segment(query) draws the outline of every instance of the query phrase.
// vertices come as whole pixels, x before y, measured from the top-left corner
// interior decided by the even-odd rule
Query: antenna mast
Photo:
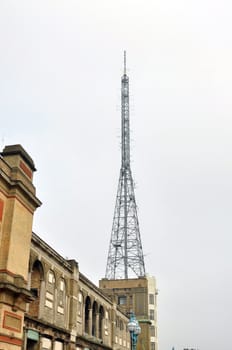
[[[134,185],[131,172],[130,163],[130,135],[129,112],[129,78],[126,73],[126,51],[124,51],[124,68],[123,75],[121,79],[121,159],[121,165],[119,181],[114,214],[112,230],[107,262],[106,272],[105,277],[108,279],[128,279],[132,273],[133,276],[141,277],[145,275],[145,267],[139,228],[139,224],[137,214],[137,209],[134,192]]]

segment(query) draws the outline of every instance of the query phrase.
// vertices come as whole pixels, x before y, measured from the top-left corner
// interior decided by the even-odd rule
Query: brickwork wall
[[[20,145],[6,146],[0,158],[0,282],[5,284],[4,291],[0,293],[0,350],[17,350],[29,348],[33,341],[32,334],[36,337],[35,347],[41,347],[41,341],[55,343],[58,349],[64,343],[66,350],[81,348],[90,348],[96,350],[107,350],[111,349],[124,350],[129,350],[129,333],[125,331],[128,319],[115,304],[103,294],[101,290],[85,277],[80,277],[78,265],[74,260],[68,261],[62,257],[37,236],[32,233],[32,223],[34,210],[42,204],[35,194],[35,188],[32,181],[35,169],[33,161]],[[89,315],[88,320],[88,334],[84,333],[85,314],[88,310]],[[90,301],[87,309],[84,304],[88,297]],[[117,326],[111,321],[117,319]],[[23,330],[25,333],[25,344],[23,344],[24,338]],[[28,336],[28,347],[26,345]]]
[[[31,299],[31,295],[27,285],[28,269],[32,229],[33,214],[35,210],[41,203],[35,195],[35,189],[32,183],[33,171],[35,170],[33,162],[29,156],[19,144],[12,146],[6,146],[1,154],[0,161],[0,283],[1,287],[0,296],[0,349],[7,350],[18,350],[22,349],[23,343],[23,336],[24,314],[26,310],[26,304]],[[25,173],[25,167],[30,173],[30,178]],[[24,164],[24,169],[20,168],[20,162]]]

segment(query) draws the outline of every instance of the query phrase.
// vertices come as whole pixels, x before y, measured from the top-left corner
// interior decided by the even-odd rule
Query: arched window
[[[97,317],[98,307],[96,302],[95,300],[93,304],[92,317],[92,335],[96,337],[97,335]]]
[[[85,333],[90,334],[91,330],[89,328],[90,311],[91,307],[91,302],[89,296],[87,296],[85,302],[85,323],[84,321],[85,329]]]
[[[103,324],[104,314],[104,310],[103,306],[100,306],[99,311],[99,338],[102,339],[103,339]]]
[[[44,273],[42,265],[40,261],[36,260],[33,265],[31,273],[31,291],[35,300],[30,303],[29,306],[29,314],[34,317],[39,317],[40,293],[41,295],[41,283],[43,279],[44,281]]]

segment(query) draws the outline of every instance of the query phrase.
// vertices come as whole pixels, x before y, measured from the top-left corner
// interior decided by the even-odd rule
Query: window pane
[[[154,294],[149,294],[149,304],[154,304]]]
[[[121,305],[125,305],[126,303],[126,296],[121,296],[119,297],[118,298],[118,304]]]
[[[154,310],[150,309],[150,320],[154,320]]]
[[[151,337],[155,337],[155,326],[151,326],[150,329],[150,333]]]
[[[153,342],[151,342],[151,350],[156,350],[155,343]]]

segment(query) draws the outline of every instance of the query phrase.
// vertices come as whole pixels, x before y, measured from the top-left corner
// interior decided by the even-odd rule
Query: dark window
[[[151,342],[151,350],[156,350],[156,346],[154,345],[157,345],[153,342]]]
[[[119,296],[118,299],[118,304],[121,305],[125,305],[126,303],[126,298],[127,300],[126,296]]]
[[[38,288],[31,288],[31,292],[33,296],[33,297],[37,298],[38,296]]]

